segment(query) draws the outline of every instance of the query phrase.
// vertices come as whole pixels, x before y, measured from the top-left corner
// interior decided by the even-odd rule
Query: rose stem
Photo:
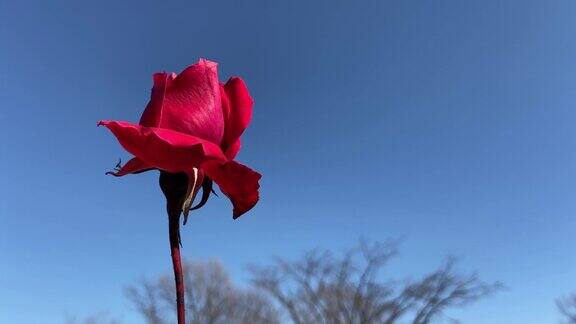
[[[160,186],[167,200],[167,210],[169,222],[169,236],[174,275],[176,292],[176,300],[178,324],[185,324],[185,312],[184,285],[181,256],[180,255],[180,244],[179,221],[182,210],[182,204],[186,196],[188,179],[186,175],[182,173],[175,174],[161,171],[159,180]]]
[[[177,310],[178,324],[185,324],[185,311],[184,288],[184,284],[180,251],[179,226],[179,209],[177,213],[169,211],[169,233],[171,253],[174,275],[176,290],[176,300]]]

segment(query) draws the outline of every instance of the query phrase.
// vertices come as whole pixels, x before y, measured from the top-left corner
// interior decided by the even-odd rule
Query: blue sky
[[[314,246],[339,250],[352,244],[361,236],[376,240],[402,237],[401,254],[386,272],[396,278],[419,275],[438,266],[445,255],[459,255],[461,271],[477,271],[486,280],[502,280],[509,288],[497,296],[449,314],[468,323],[554,323],[558,317],[553,300],[576,289],[576,259],[573,252],[576,233],[576,127],[576,40],[576,1],[474,1],[246,1],[115,2],[9,1],[0,1],[0,263],[0,323],[62,323],[66,315],[88,315],[104,310],[132,324],[141,321],[122,294],[122,287],[144,276],[150,277],[170,271],[167,222],[156,172],[117,179],[103,175],[120,158],[129,158],[107,130],[95,127],[99,118],[137,121],[148,99],[152,73],[163,70],[178,72],[202,56],[219,62],[221,81],[234,74],[244,77],[256,102],[253,122],[246,134],[239,160],[262,173],[261,201],[252,212],[233,222],[228,200],[214,197],[201,211],[193,213],[183,232],[184,256],[191,260],[220,258],[239,282],[246,282],[245,264],[267,262],[272,254],[293,257]]]

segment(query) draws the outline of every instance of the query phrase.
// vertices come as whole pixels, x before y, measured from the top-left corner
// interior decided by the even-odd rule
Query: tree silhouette
[[[456,273],[454,269],[455,259],[448,259],[441,267],[416,281],[405,280],[401,282],[387,281],[380,277],[380,271],[397,252],[396,244],[386,244],[361,242],[358,246],[349,250],[340,257],[336,257],[329,251],[311,251],[299,260],[293,261],[277,258],[272,266],[251,268],[253,284],[267,292],[275,299],[292,323],[298,324],[313,323],[339,324],[394,323],[411,315],[411,322],[416,324],[429,323],[434,319],[441,317],[447,309],[466,305],[489,295],[502,287],[500,283],[489,284],[481,281],[475,274],[463,275]]]
[[[279,315],[270,300],[255,290],[239,288],[232,284],[229,276],[218,261],[211,261],[206,263],[185,263],[184,269],[185,287],[186,309],[188,315],[187,323],[200,324],[208,323],[213,324],[272,324],[279,323]],[[143,279],[138,286],[131,286],[126,289],[126,294],[136,307],[137,311],[143,316],[148,324],[162,324],[176,322],[170,315],[176,307],[176,303],[174,295],[174,282],[167,274],[152,282]]]

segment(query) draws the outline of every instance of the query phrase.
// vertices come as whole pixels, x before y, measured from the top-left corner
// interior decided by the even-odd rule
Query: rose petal
[[[159,127],[162,116],[164,97],[167,89],[176,76],[174,73],[169,74],[165,72],[160,72],[153,75],[153,87],[151,91],[151,97],[140,119],[140,125],[148,127]]]
[[[226,149],[224,153],[229,160],[233,160],[241,149],[241,141],[239,137],[233,144]]]
[[[237,218],[255,206],[259,199],[259,184],[258,182],[261,177],[259,173],[241,164],[234,161],[229,161],[224,163],[216,161],[203,162],[202,169],[211,179],[218,184],[221,190],[231,201],[234,207],[233,214],[233,219]]]
[[[198,63],[187,68],[178,75],[163,73],[154,74],[154,85],[151,98],[141,118],[140,125],[150,127],[156,127],[174,130],[186,134],[194,136],[216,143],[221,143],[224,131],[224,122],[221,104],[220,86],[218,82],[217,67],[216,63],[201,59]]]
[[[219,146],[215,144],[197,137],[166,129],[159,128],[147,127],[126,122],[110,121],[101,121],[98,125],[103,125],[113,132],[121,144],[126,150],[145,163],[156,168],[164,170],[173,173],[184,172],[190,173],[194,167],[198,168],[203,162],[214,160],[224,162],[226,159]]]
[[[118,177],[120,177],[129,174],[136,174],[140,173],[154,169],[154,167],[144,162],[138,158],[132,158],[118,170],[114,172],[110,171],[105,173],[108,175],[112,175]]]
[[[252,115],[253,100],[250,95],[248,90],[243,80],[237,76],[229,79],[227,83],[220,88],[222,95],[227,100],[222,100],[223,102],[222,106],[224,113],[225,126],[224,137],[222,143],[222,147],[224,151],[228,150],[231,146],[236,145],[236,143],[250,122]],[[238,151],[236,150],[231,158],[232,160]]]

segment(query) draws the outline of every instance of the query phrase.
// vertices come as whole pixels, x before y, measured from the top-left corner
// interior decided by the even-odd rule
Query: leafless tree
[[[334,324],[396,323],[409,317],[414,324],[428,323],[443,316],[445,310],[466,305],[490,294],[501,288],[501,283],[488,284],[482,281],[475,274],[463,275],[454,272],[454,259],[449,259],[438,269],[416,281],[404,280],[403,282],[385,281],[381,276],[380,271],[397,252],[396,244],[390,243],[386,244],[361,242],[358,247],[352,249],[338,257],[327,251],[323,252],[315,251],[307,253],[302,259],[293,261],[277,258],[272,266],[264,267],[251,267],[252,281],[255,286],[262,289],[272,296],[283,311],[289,321],[295,324],[319,323]]]
[[[186,306],[188,317],[188,323],[195,324],[270,324],[279,323],[279,317],[275,308],[268,298],[254,290],[237,288],[233,285],[228,275],[219,262],[212,261],[205,263],[186,263],[184,269]],[[176,322],[170,316],[176,306],[174,291],[174,283],[170,276],[164,276],[153,282],[144,280],[137,286],[131,286],[126,289],[126,294],[136,307],[138,311],[145,319],[148,324],[162,324]]]
[[[253,289],[241,289],[233,285],[228,275],[218,262],[198,263],[186,263],[185,270],[187,310],[189,315],[189,323],[198,324],[210,323],[215,324],[273,324],[283,322],[298,324],[359,324],[411,322],[415,324],[429,323],[443,317],[446,310],[466,305],[487,296],[501,288],[499,283],[484,283],[475,274],[463,275],[455,271],[455,259],[449,259],[437,269],[417,280],[392,281],[383,277],[381,271],[391,258],[397,254],[396,244],[369,243],[361,241],[359,245],[340,256],[327,251],[311,251],[298,260],[292,262],[278,257],[272,265],[265,267],[251,266]],[[162,324],[175,322],[170,316],[175,306],[173,281],[169,275],[151,282],[144,280],[139,285],[126,288],[127,295],[149,324]]]
[[[559,310],[562,315],[566,321],[566,323],[572,324],[576,324],[576,293],[571,295],[557,300],[556,303]]]

